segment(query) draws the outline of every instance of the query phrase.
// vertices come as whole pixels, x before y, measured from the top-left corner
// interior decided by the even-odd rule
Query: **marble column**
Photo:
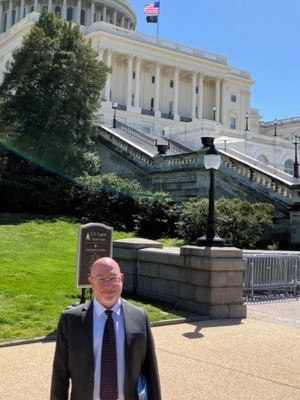
[[[111,92],[111,74],[110,72],[107,76],[107,78],[105,86],[105,97],[107,101],[111,101],[110,90]],[[111,67],[112,63],[112,52],[109,50],[107,50],[106,55],[106,63],[108,67]]]
[[[159,62],[156,63],[155,72],[155,86],[154,105],[154,110],[155,112],[159,112],[160,110],[160,67],[161,69],[160,64]]]
[[[141,60],[138,58],[136,58],[135,71],[135,83],[134,102],[134,107],[140,108],[140,78],[141,80],[140,74]]]
[[[3,31],[3,26],[2,22],[3,18],[3,0],[1,0],[0,3],[0,33],[4,32]]]
[[[63,0],[62,15],[62,17],[65,21],[67,18],[67,0]]]
[[[178,115],[178,102],[179,84],[179,69],[180,68],[176,67],[174,69],[174,79],[173,98],[173,115],[176,116]]]
[[[95,13],[95,0],[92,0],[91,3],[91,13],[90,20],[90,24],[93,24],[95,21],[94,15]]]
[[[204,86],[204,75],[200,73],[198,77],[198,119],[203,119],[203,104]]]
[[[221,105],[221,121],[226,128],[227,125],[227,104],[228,100],[227,85],[227,81],[226,79],[222,79],[221,86],[221,94],[222,98]]]
[[[39,12],[39,7],[38,0],[34,0],[34,12]]]
[[[81,4],[81,0],[78,0],[77,5],[77,22],[80,26],[81,20],[81,9],[82,5]]]
[[[132,104],[132,79],[133,67],[132,69],[133,63],[133,57],[131,56],[129,56],[127,60],[127,89],[126,104],[127,106],[131,106]]]
[[[12,21],[12,15],[13,5],[13,1],[11,0],[9,2],[9,7],[7,15],[7,23],[6,30],[7,30],[11,27]]]
[[[20,7],[19,20],[22,20],[24,17],[24,0],[21,0]]]
[[[218,122],[220,122],[220,78],[216,78],[215,83],[215,103],[216,111],[215,120]]]
[[[195,119],[196,115],[196,81],[197,75],[195,71],[193,71],[192,74],[192,90],[191,107],[191,118],[194,119]]]

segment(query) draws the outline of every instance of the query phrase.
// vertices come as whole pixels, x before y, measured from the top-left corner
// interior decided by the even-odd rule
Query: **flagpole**
[[[159,26],[160,16],[160,12],[161,0],[160,0],[159,4],[158,15],[157,30],[157,38],[158,40],[159,32]]]

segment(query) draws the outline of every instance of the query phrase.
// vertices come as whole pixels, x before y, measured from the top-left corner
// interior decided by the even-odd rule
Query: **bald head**
[[[114,271],[118,274],[120,274],[120,268],[118,263],[113,259],[109,257],[104,257],[97,259],[91,267],[90,272],[91,277],[94,274],[100,273],[104,273],[108,270]]]
[[[122,291],[123,285],[123,274],[121,273],[119,265],[116,261],[109,257],[104,257],[96,260],[90,269],[90,273],[89,282],[91,285],[95,296],[98,301],[105,307],[110,309],[117,303],[120,297]]]

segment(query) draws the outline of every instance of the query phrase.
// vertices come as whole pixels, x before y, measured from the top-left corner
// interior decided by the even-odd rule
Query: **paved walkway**
[[[261,400],[300,400],[300,297],[286,301],[263,303],[252,303],[248,305],[248,318],[244,320],[217,320],[168,325],[153,328],[156,345],[162,384],[163,400]],[[48,400],[51,370],[54,347],[54,342],[36,343],[0,348],[0,400]]]

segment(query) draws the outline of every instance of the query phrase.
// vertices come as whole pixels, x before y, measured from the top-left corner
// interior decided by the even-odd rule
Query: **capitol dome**
[[[136,15],[130,3],[126,0],[33,0],[0,0],[0,33],[5,32],[18,22],[22,20],[27,14],[34,12],[40,12],[43,10],[51,10],[64,19],[68,21],[73,21],[84,26],[89,26],[95,22],[102,21],[131,30],[135,30],[137,20]]]

